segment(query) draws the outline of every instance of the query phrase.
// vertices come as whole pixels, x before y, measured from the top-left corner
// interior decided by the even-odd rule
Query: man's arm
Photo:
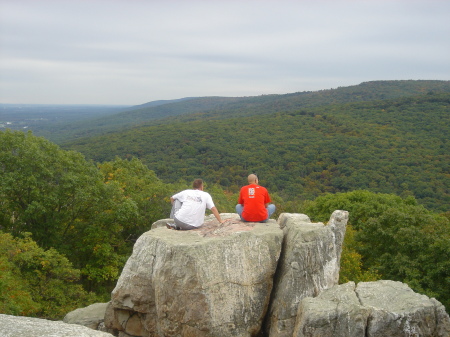
[[[265,193],[265,198],[264,196],[265,202],[265,207],[267,208],[271,201],[270,195],[269,194],[266,188]]]
[[[214,208],[211,208],[211,210],[214,215],[219,222],[220,223],[226,222],[225,221],[221,219],[220,215],[216,207],[212,207]]]

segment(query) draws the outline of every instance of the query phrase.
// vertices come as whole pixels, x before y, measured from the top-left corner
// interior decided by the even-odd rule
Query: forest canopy
[[[206,117],[193,120],[175,120],[171,123],[154,126],[143,126],[102,136],[78,140],[64,145],[64,148],[76,150],[97,161],[110,161],[117,155],[123,158],[137,157],[166,182],[202,177],[232,192],[236,192],[249,172],[258,173],[261,182],[272,191],[276,191],[287,200],[311,200],[325,193],[335,193],[361,189],[382,193],[394,193],[405,197],[411,195],[428,208],[440,211],[449,211],[450,197],[450,94],[431,94],[388,100],[324,106],[316,108],[277,112],[258,116],[219,119]]]
[[[40,299],[32,285],[35,274],[43,275],[39,266],[24,267],[23,263],[16,264],[19,259],[27,258],[27,263],[36,264],[37,255],[43,256],[42,267],[50,264],[49,260],[60,257],[72,274],[67,280],[82,285],[87,294],[91,291],[103,296],[110,292],[118,277],[137,237],[149,228],[149,223],[165,217],[169,208],[168,197],[175,187],[161,183],[155,175],[138,160],[125,161],[119,160],[97,165],[84,159],[80,153],[62,150],[56,145],[43,138],[36,137],[31,133],[7,131],[0,133],[0,233],[12,235],[2,237],[5,242],[2,260],[11,276],[16,275],[13,268],[18,268],[25,279],[23,285],[31,296],[30,304],[37,303],[36,309],[24,309],[19,312],[35,312],[46,317],[49,313],[44,310]],[[48,278],[56,282],[59,278],[63,288],[66,278],[47,270]],[[23,257],[26,250],[17,247],[24,246],[31,247],[30,257]],[[10,282],[1,275],[0,282]]]

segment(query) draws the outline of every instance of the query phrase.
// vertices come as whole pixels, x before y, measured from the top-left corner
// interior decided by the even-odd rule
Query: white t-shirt
[[[179,200],[182,204],[181,208],[174,214],[178,220],[190,225],[197,227],[200,227],[204,222],[205,213],[206,207],[209,209],[215,207],[212,198],[209,193],[199,190],[188,189],[180,192],[172,196],[172,198]]]

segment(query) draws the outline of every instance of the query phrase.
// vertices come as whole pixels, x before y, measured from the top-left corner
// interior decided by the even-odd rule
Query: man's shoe
[[[166,223],[166,227],[169,229],[177,230],[178,229],[175,224],[170,223]]]

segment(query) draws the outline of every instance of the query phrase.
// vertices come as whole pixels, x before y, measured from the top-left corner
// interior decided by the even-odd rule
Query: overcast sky
[[[364,81],[414,79],[450,80],[450,0],[398,1],[378,0],[360,1],[214,0],[70,0],[0,0],[0,103],[55,104],[113,104],[136,105],[156,100],[200,96],[250,96],[319,90],[359,84]]]

